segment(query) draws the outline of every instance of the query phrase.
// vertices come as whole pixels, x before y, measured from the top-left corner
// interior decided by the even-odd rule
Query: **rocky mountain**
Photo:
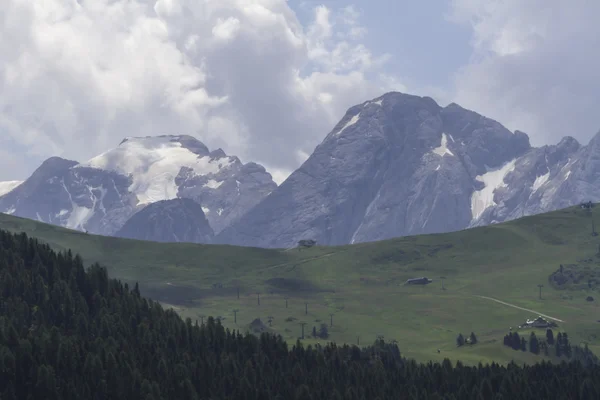
[[[283,183],[261,202],[240,219],[217,235],[214,242],[263,247],[291,247],[302,239],[313,239],[326,246],[378,240],[407,235],[446,232],[503,221],[572,205],[583,201],[600,199],[600,135],[583,147],[572,137],[566,137],[557,145],[531,148],[527,134],[519,131],[511,132],[497,122],[454,104],[442,108],[433,99],[393,92],[351,108],[306,161]]]
[[[193,200],[186,198],[178,198],[176,199],[159,201],[148,205],[140,211],[133,215],[114,236],[126,238],[159,242],[178,242],[201,243],[211,243],[214,233],[200,205]]]
[[[244,164],[235,156],[228,156],[220,149],[211,151],[201,142],[190,136],[128,137],[116,147],[84,163],[54,157],[47,160],[25,181],[0,197],[0,211],[53,224],[105,235],[114,235],[131,216],[146,206],[159,201],[180,198],[189,198],[200,204],[214,232],[219,232],[259,202],[277,186],[262,166],[251,162]]]

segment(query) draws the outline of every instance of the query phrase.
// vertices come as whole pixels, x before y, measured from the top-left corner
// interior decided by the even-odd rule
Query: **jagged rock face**
[[[217,242],[266,247],[288,247],[305,238],[315,239],[321,244],[335,245],[384,239],[403,235],[451,231],[464,228],[472,222],[471,197],[473,191],[483,185],[474,178],[486,172],[486,168],[498,168],[530,150],[528,136],[519,132],[513,134],[496,122],[453,104],[445,108],[438,106],[431,98],[389,93],[381,97],[349,109],[345,116],[303,165],[267,198],[216,238]]]
[[[583,201],[600,201],[600,132],[586,147],[567,136],[556,145],[532,148],[526,133],[509,131],[497,122],[454,104],[442,108],[430,98],[388,92],[379,98],[352,107],[307,160],[278,188],[262,166],[252,163],[242,164],[236,156],[228,156],[220,149],[212,151],[190,136],[169,136],[126,139],[117,147],[83,164],[56,158],[48,159],[25,183],[0,185],[10,191],[0,197],[0,211],[74,228],[107,235],[115,234],[133,214],[152,203],[179,198],[190,198],[200,205],[215,234],[213,243],[266,247],[289,247],[304,239],[315,239],[321,245],[337,245],[377,240],[406,235],[445,232],[494,223],[570,206]]]
[[[237,222],[216,237],[215,242],[267,247],[290,247],[302,239],[312,238],[324,245],[336,245],[377,240],[406,235],[445,232],[510,220],[524,216],[559,209],[590,200],[600,200],[600,132],[586,147],[567,136],[556,145],[531,148],[526,134],[519,131],[512,133],[497,122],[454,104],[441,108],[431,98],[411,96],[399,93],[388,93],[381,97],[351,108],[306,162],[269,196]]]
[[[136,210],[135,198],[127,189],[130,184],[130,178],[108,171],[101,171],[90,168],[72,168],[78,165],[77,162],[54,157],[45,161],[27,180],[7,194],[0,198],[0,209],[8,213],[74,229],[85,230],[92,232],[114,232],[118,223]]]
[[[122,141],[119,146],[95,157],[83,164],[54,157],[43,163],[30,178],[0,198],[0,211],[67,227],[105,235],[114,235],[133,214],[152,203],[184,197],[192,199],[201,205],[213,230],[217,233],[263,199],[276,185],[262,166],[252,163],[242,164],[236,156],[228,156],[220,149],[210,152],[204,144],[190,136],[160,136],[140,138],[128,138]]]
[[[488,198],[489,207],[484,210],[479,217],[473,220],[470,226],[480,226],[510,220],[528,215],[532,215],[567,207],[597,197],[589,197],[592,193],[587,190],[576,190],[578,173],[574,173],[582,155],[587,152],[586,147],[582,147],[574,138],[566,137],[558,145],[544,146],[540,148],[533,148],[513,163],[503,176],[503,181],[496,185],[497,189],[492,193],[489,189],[484,197]]]
[[[170,242],[211,243],[214,233],[200,205],[191,199],[177,199],[160,201],[150,204],[132,216],[115,235],[119,237],[160,242]]]

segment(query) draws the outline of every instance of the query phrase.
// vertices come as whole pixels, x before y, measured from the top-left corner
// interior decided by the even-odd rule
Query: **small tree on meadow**
[[[318,336],[323,339],[327,339],[329,336],[327,325],[328,324],[323,323],[320,325],[319,334]]]
[[[459,333],[456,340],[457,346],[460,347],[464,345],[465,343],[465,339],[462,334],[463,333]]]
[[[477,339],[474,333],[472,331],[469,338],[471,344],[475,344],[477,343]]]
[[[553,345],[554,343],[554,337],[552,329],[547,329],[546,334],[547,343],[550,345]]]
[[[513,332],[511,338],[511,346],[514,350],[518,350],[521,348],[521,344],[522,342],[521,338],[517,332]]]
[[[540,351],[539,344],[538,340],[534,332],[531,332],[529,343],[529,348],[531,353],[538,354],[539,354]]]

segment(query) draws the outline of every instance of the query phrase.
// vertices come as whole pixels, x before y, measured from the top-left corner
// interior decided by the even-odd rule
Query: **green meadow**
[[[292,344],[301,337],[303,324],[305,344],[329,341],[352,344],[371,344],[379,336],[396,341],[403,355],[421,361],[439,361],[448,358],[470,364],[511,361],[531,363],[542,360],[545,356],[512,350],[502,344],[504,335],[528,319],[543,314],[560,321],[554,331],[567,331],[573,344],[588,343],[591,350],[600,355],[600,299],[593,276],[600,275],[599,236],[592,236],[591,217],[600,213],[597,209],[572,208],[520,219],[511,222],[450,233],[397,238],[384,241],[343,246],[284,250],[176,243],[164,244],[90,235],[0,213],[0,229],[26,233],[60,250],[71,249],[82,256],[86,264],[97,262],[107,267],[110,275],[127,282],[139,282],[142,293],[176,310],[183,316],[199,321],[208,316],[221,317],[224,327],[244,331],[257,327],[281,334]],[[550,282],[549,276],[559,269],[560,264],[568,265],[572,279],[560,287]],[[478,336],[479,344],[456,347],[458,333],[468,336],[472,331]],[[311,338],[313,326],[318,330],[322,324],[327,324],[329,339]],[[429,285],[404,285],[407,279],[423,276],[434,280]],[[545,329],[535,333],[543,337]],[[250,326],[258,317],[261,321]]]

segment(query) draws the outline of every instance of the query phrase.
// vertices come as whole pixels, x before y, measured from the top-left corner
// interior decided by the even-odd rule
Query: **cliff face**
[[[211,243],[213,238],[214,234],[204,213],[201,206],[191,199],[177,199],[160,201],[150,204],[140,211],[133,215],[115,235],[119,237],[160,242],[176,242]]]

